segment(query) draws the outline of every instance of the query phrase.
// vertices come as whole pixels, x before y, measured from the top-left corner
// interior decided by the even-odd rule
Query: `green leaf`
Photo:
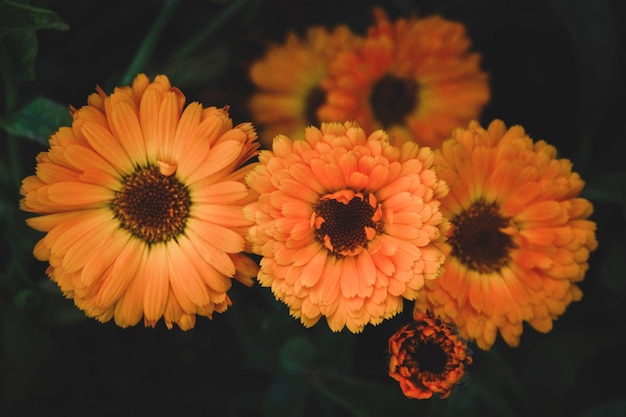
[[[0,3],[0,38],[12,32],[24,32],[42,29],[47,29],[66,30],[70,27],[57,14],[50,10],[12,2],[5,0]]]
[[[66,30],[70,27],[55,13],[46,9],[34,7],[5,0],[0,0],[0,74],[7,86],[14,86],[17,82],[31,80],[35,77],[34,65],[38,50],[38,43],[35,31],[42,29],[49,29]],[[12,101],[15,97],[9,97]]]
[[[16,31],[7,34],[6,36],[0,38],[0,48],[2,48],[3,52],[2,74],[7,81],[12,80],[15,82],[31,80],[35,78],[35,71],[34,66],[38,50],[38,43],[35,31]]]
[[[298,336],[288,339],[280,350],[280,362],[283,368],[289,373],[299,373],[311,368],[316,358],[316,350],[312,343],[305,336]]]
[[[72,325],[86,321],[87,317],[84,312],[77,307],[72,300],[63,296],[55,284],[53,290],[43,290],[45,299],[45,308],[42,313],[42,321],[48,324],[65,326]]]
[[[22,312],[30,308],[33,303],[33,299],[37,296],[31,289],[25,288],[18,291],[13,298],[13,303],[17,311]]]
[[[71,125],[71,117],[67,107],[59,104],[43,97],[37,97],[30,102],[25,106],[7,118],[0,118],[0,126],[9,133],[13,135],[30,139],[47,146],[50,135],[56,131],[60,126]]]

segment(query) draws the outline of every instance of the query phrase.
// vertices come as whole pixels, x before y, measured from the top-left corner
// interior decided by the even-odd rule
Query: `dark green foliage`
[[[57,0],[24,2],[0,0],[0,352],[0,416],[8,417],[51,415],[77,416],[140,415],[262,417],[541,416],[593,417],[626,415],[623,353],[626,348],[626,169],[623,161],[626,152],[624,64],[624,4],[605,0],[396,0],[387,2],[350,0],[305,2],[277,0],[202,1],[110,0],[79,1]],[[587,183],[583,196],[594,202],[600,247],[591,255],[589,273],[581,284],[584,299],[572,304],[547,335],[525,328],[519,348],[509,348],[500,339],[488,353],[475,348],[469,380],[445,400],[408,400],[387,373],[387,339],[410,319],[410,302],[402,314],[376,327],[368,326],[362,334],[332,333],[324,322],[306,330],[266,288],[233,285],[231,309],[210,319],[200,318],[192,331],[143,328],[122,329],[84,317],[45,275],[45,265],[32,257],[33,246],[43,235],[25,226],[27,215],[18,209],[20,180],[34,172],[36,154],[46,149],[49,136],[61,126],[70,125],[69,106],[81,107],[98,84],[108,92],[140,71],[152,76],[162,72],[193,101],[219,106],[229,105],[234,123],[251,121],[245,102],[253,90],[246,71],[271,42],[281,42],[289,29],[301,33],[308,25],[345,23],[362,32],[371,20],[370,7],[376,3],[385,7],[391,17],[437,13],[465,23],[489,75],[494,94],[482,121],[501,118],[509,125],[522,124],[534,139],[544,139],[558,147],[561,156],[571,159]]]

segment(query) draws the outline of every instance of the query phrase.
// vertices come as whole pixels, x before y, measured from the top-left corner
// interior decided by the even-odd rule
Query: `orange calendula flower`
[[[389,375],[398,382],[405,396],[417,399],[428,399],[434,396],[443,399],[449,397],[455,387],[464,383],[468,378],[467,367],[473,363],[472,353],[463,339],[459,337],[453,326],[440,320],[426,313],[417,313],[414,317],[414,321],[404,326],[390,338],[388,344],[390,357],[389,366]]]
[[[321,85],[321,81],[327,74],[329,65],[340,51],[353,48],[360,42],[361,38],[356,36],[345,26],[340,26],[331,31],[319,26],[308,29],[305,38],[300,38],[294,33],[289,34],[284,44],[272,46],[263,58],[251,65],[249,76],[258,90],[250,99],[249,105],[254,121],[259,126],[261,140],[267,148],[271,148],[272,139],[279,133],[295,139],[301,139],[306,126],[317,125],[322,121],[346,121],[337,119],[319,120],[318,109],[326,99],[326,93]]]
[[[386,133],[377,130],[368,137],[357,124],[347,123],[322,123],[320,128],[308,127],[302,140],[294,140],[282,135],[275,137],[272,150],[261,151],[258,166],[247,176],[248,186],[259,193],[259,200],[247,206],[244,213],[256,223],[250,228],[249,238],[254,252],[262,256],[258,279],[263,286],[270,287],[277,298],[289,306],[291,314],[308,327],[314,325],[323,315],[334,332],[346,327],[353,332],[360,332],[368,323],[377,324],[401,311],[403,299],[415,299],[425,280],[438,278],[444,258],[438,246],[444,238],[448,224],[439,211],[439,198],[447,193],[447,185],[438,179],[432,167],[433,151],[408,142],[399,148],[390,145]]]
[[[88,97],[88,104],[77,110],[72,108],[73,126],[61,128],[50,137],[50,149],[37,157],[36,175],[23,179],[21,209],[42,215],[26,220],[31,227],[46,233],[33,250],[37,259],[49,262],[48,275],[87,315],[103,322],[113,319],[121,327],[136,325],[143,316],[145,325],[154,326],[162,317],[169,329],[174,322],[182,329],[193,328],[197,314],[209,317],[215,312],[223,312],[231,303],[227,294],[233,278],[250,285],[258,269],[256,264],[242,252],[246,249],[245,235],[251,222],[244,218],[242,207],[254,198],[243,179],[253,166],[244,164],[257,153],[256,132],[249,122],[234,127],[226,109],[204,108],[198,103],[185,104],[185,97],[163,74],[151,80],[140,73],[129,87],[118,88],[108,97],[100,88]]]
[[[502,121],[495,120],[485,129],[473,121],[467,129],[457,128],[436,155],[435,164],[438,174],[450,185],[450,192],[442,201],[442,211],[452,224],[446,245],[445,273],[438,281],[427,283],[415,305],[415,311],[430,311],[444,320],[454,322],[463,338],[476,341],[481,350],[491,349],[498,331],[509,346],[518,346],[524,321],[540,332],[550,332],[554,320],[560,316],[571,302],[581,300],[582,293],[577,283],[583,279],[588,268],[588,255],[598,246],[595,234],[596,224],[588,219],[593,210],[592,203],[578,196],[585,185],[579,175],[572,171],[572,162],[557,158],[557,149],[543,141],[534,142],[519,125],[507,129]]]
[[[424,146],[439,147],[455,127],[462,126],[479,116],[490,97],[490,91],[487,74],[480,69],[480,55],[470,51],[471,43],[462,24],[436,16],[389,21],[383,10],[374,8],[376,24],[370,27],[367,37],[360,47],[340,54],[334,62],[324,83],[324,88],[328,91],[325,103],[318,111],[321,120],[356,120],[367,132],[382,128],[388,131],[392,144],[413,140]]]

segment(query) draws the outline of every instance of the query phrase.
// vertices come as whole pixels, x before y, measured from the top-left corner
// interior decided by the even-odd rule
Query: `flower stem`
[[[5,47],[0,43],[0,60],[3,64],[0,69],[4,80],[5,102],[5,114],[10,115],[15,109],[17,101],[17,88],[12,65]],[[7,132],[6,136],[8,157],[10,162],[12,179],[12,185],[19,189],[22,177],[22,166],[18,138],[14,135]]]
[[[161,11],[146,35],[142,43],[133,60],[121,80],[121,85],[127,85],[131,83],[134,78],[142,69],[142,68],[154,49],[157,41],[161,33],[162,33],[179,1],[177,0],[166,0]]]
[[[247,2],[247,0],[235,0],[211,21],[208,25],[181,48],[177,52],[172,59],[174,62],[184,58],[195,50],[210,36],[233,14]]]
[[[363,417],[367,414],[364,411],[355,406],[345,399],[326,386],[319,378],[313,377],[311,380],[312,385],[329,400],[339,406],[348,411],[351,415],[359,417]]]

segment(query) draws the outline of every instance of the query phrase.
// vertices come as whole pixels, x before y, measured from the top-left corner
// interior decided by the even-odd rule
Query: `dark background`
[[[32,1],[33,5],[54,11],[70,28],[36,30],[37,47],[33,77],[23,77],[16,88],[3,84],[0,116],[6,121],[37,96],[62,106],[82,106],[98,84],[108,92],[125,82],[126,73],[149,30],[165,6],[173,4],[154,51],[139,70],[151,76],[163,72],[189,99],[208,105],[229,105],[234,122],[254,121],[245,106],[253,89],[246,75],[250,64],[261,57],[269,42],[281,42],[289,29],[301,33],[307,26],[347,24],[360,33],[372,22],[371,5],[381,5],[391,17],[437,14],[464,23],[490,77],[492,98],[481,119],[484,125],[498,117],[508,125],[521,124],[534,139],[544,139],[558,148],[587,182],[583,195],[594,202],[600,247],[591,255],[589,272],[582,283],[583,301],[572,304],[547,335],[526,328],[518,348],[507,347],[501,339],[486,353],[475,347],[469,382],[446,400],[411,400],[404,398],[397,383],[387,376],[387,339],[410,318],[411,305],[407,302],[404,313],[358,335],[330,332],[324,322],[305,330],[265,288],[235,285],[230,293],[234,306],[211,319],[199,318],[193,331],[138,326],[125,330],[84,317],[45,276],[45,265],[32,257],[32,247],[41,235],[22,224],[27,215],[17,209],[19,183],[10,175],[18,165],[24,177],[34,172],[36,153],[46,150],[48,133],[19,140],[18,155],[10,152],[7,132],[0,131],[2,239],[0,245],[0,417],[37,416],[48,414],[72,416],[138,415],[263,416],[555,416],[594,417],[626,416],[626,364],[623,357],[626,346],[626,252],[625,229],[626,185],[624,115],[624,2],[617,0],[506,0],[392,1],[326,0],[301,2],[273,0],[223,1]],[[233,11],[217,25],[215,20],[229,8]],[[208,37],[200,34],[215,24]],[[192,49],[194,38],[203,40]]]

